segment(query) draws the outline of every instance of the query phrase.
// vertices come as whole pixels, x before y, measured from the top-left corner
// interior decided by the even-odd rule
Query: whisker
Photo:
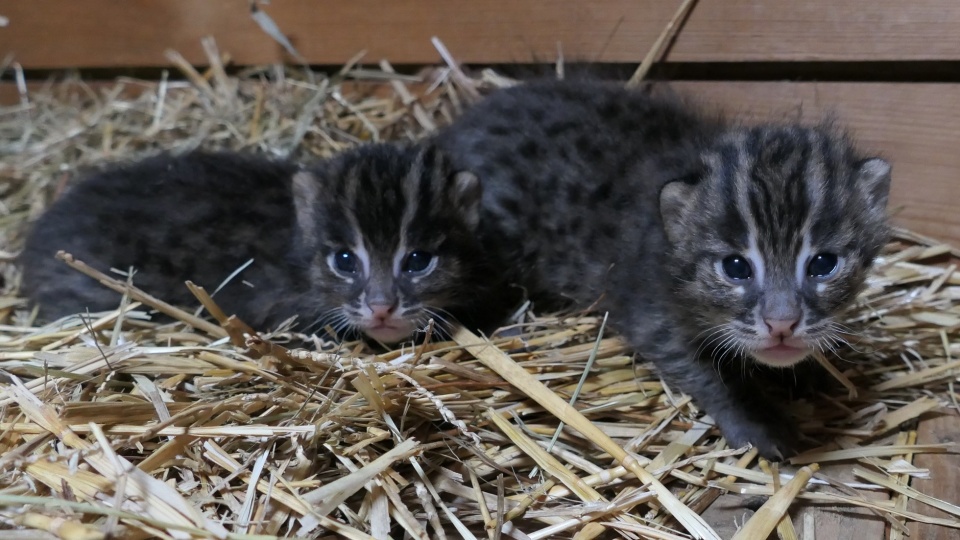
[[[727,356],[729,354],[734,352],[731,344],[736,344],[738,340],[734,334],[730,332],[724,340],[717,345],[717,349],[719,349],[722,351],[719,357],[718,361],[723,361]],[[736,356],[734,353],[733,357],[735,360]]]
[[[708,336],[708,338],[701,342],[695,352],[694,356],[699,358],[700,354],[712,347],[718,340],[724,339],[724,340],[733,336],[733,331],[728,324],[723,324],[719,329]]]
[[[448,336],[453,335],[451,331],[454,325],[450,320],[441,313],[441,311],[446,311],[439,308],[424,307],[423,310],[427,317],[423,318],[421,322],[417,325],[425,330],[431,318],[435,321],[435,325],[434,329],[444,336]]]
[[[345,316],[337,323],[337,326],[333,327],[335,332],[343,339],[346,339],[350,337],[360,336],[362,333],[357,325],[349,317]]]
[[[702,331],[692,338],[695,340],[699,338],[704,334],[713,330],[714,332],[709,335],[711,335],[728,327],[730,325],[727,323],[721,323],[708,328]]]
[[[305,327],[304,331],[308,332],[313,331],[326,325],[331,319],[335,319],[339,315],[343,313],[343,306],[338,306],[326,310],[318,315],[311,324]]]
[[[441,324],[448,326],[452,326],[452,323],[445,317],[440,313],[436,311],[429,308],[424,308],[424,311],[427,316],[424,322],[426,323],[429,319],[433,319],[436,323]]]

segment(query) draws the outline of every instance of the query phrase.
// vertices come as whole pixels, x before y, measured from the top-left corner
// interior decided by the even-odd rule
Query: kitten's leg
[[[778,405],[765,398],[765,394],[761,388],[733,373],[720,373],[709,360],[701,361],[693,358],[685,348],[677,348],[674,353],[651,358],[667,383],[689,394],[702,409],[713,418],[730,446],[735,447],[750,443],[757,447],[761,455],[769,459],[781,460],[793,453],[797,435],[794,424]]]

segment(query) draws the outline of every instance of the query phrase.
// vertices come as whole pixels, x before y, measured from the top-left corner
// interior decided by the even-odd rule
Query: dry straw
[[[779,466],[755,462],[756,452],[728,447],[690,400],[670,390],[609,331],[597,338],[602,317],[521,317],[521,336],[485,338],[460,330],[453,339],[377,353],[360,344],[314,340],[316,351],[288,349],[286,330],[262,336],[227,314],[199,287],[197,306],[170,307],[110,276],[98,275],[101,282],[125,292],[129,302],[111,312],[35,326],[23,301],[13,296],[20,275],[10,260],[22,244],[24,228],[80,171],[105,161],[135,158],[161,149],[232,148],[314,160],[367,140],[417,138],[452,119],[475,96],[511,81],[490,72],[472,76],[451,64],[414,77],[397,75],[385,62],[375,71],[352,66],[333,76],[271,67],[228,76],[211,42],[212,68],[202,73],[183,67],[187,80],[136,81],[124,79],[97,85],[71,79],[32,89],[0,112],[0,259],[5,295],[0,298],[0,468],[0,521],[29,535],[70,538],[146,538],[314,536],[444,538],[718,538],[720,524],[699,516],[725,493],[744,497],[771,496],[742,528],[739,537],[760,539],[775,530],[784,538],[809,537],[802,502],[864,508],[885,519],[891,534],[902,537],[909,521],[959,529],[957,502],[939,500],[908,483],[929,473],[912,462],[916,454],[957,453],[956,444],[916,444],[916,418],[957,407],[953,386],[960,368],[960,276],[945,260],[955,250],[901,230],[885,251],[867,289],[846,319],[852,345],[821,357],[839,382],[795,406],[813,450]],[[177,322],[157,325],[143,314],[158,308]],[[215,317],[196,317],[201,301]]]

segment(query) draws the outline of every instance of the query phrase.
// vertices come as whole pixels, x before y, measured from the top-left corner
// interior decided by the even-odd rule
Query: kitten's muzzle
[[[799,317],[794,318],[782,319],[764,318],[764,322],[771,337],[782,340],[791,337],[794,333],[799,323]]]
[[[763,299],[761,306],[760,315],[771,338],[779,340],[784,340],[794,335],[802,314],[798,299],[793,291],[785,291],[781,290],[768,293]]]
[[[379,321],[383,321],[391,317],[396,310],[398,306],[396,301],[391,302],[389,301],[377,301],[375,302],[368,302],[367,305],[371,312],[372,318]]]
[[[790,367],[798,363],[806,358],[810,355],[811,351],[808,347],[802,344],[794,344],[792,339],[788,341],[783,341],[775,345],[761,349],[750,351],[750,355],[759,363],[774,367]]]
[[[385,343],[395,343],[406,339],[415,331],[416,327],[399,313],[399,300],[385,295],[377,295],[370,298],[366,303],[366,311],[360,323],[361,329],[369,336]]]
[[[373,278],[363,296],[369,314],[364,314],[373,320],[382,323],[394,316],[399,307],[399,300],[396,294],[387,287],[382,286],[382,282],[387,279],[381,279]]]
[[[802,314],[801,308],[794,295],[787,293],[773,293],[765,298],[761,309],[760,316],[767,331],[767,336],[763,338],[761,346],[752,351],[751,355],[760,363],[775,367],[790,367],[801,361],[810,354],[810,349],[803,339],[796,335]]]
[[[810,352],[809,347],[802,340],[794,336],[796,330],[799,323],[799,316],[785,319],[765,318],[763,319],[769,334],[761,348],[756,350],[752,354],[755,359],[761,363],[776,367],[788,367],[794,365],[808,356]]]

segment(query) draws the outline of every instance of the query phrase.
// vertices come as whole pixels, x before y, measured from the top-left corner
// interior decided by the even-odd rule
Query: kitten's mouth
[[[757,361],[763,364],[774,367],[790,367],[800,362],[810,355],[811,350],[805,346],[794,346],[785,342],[780,342],[775,345],[760,349],[753,350],[751,354]]]
[[[363,325],[362,330],[368,336],[378,341],[389,344],[402,341],[410,337],[415,329],[403,321],[395,321],[379,320]]]

